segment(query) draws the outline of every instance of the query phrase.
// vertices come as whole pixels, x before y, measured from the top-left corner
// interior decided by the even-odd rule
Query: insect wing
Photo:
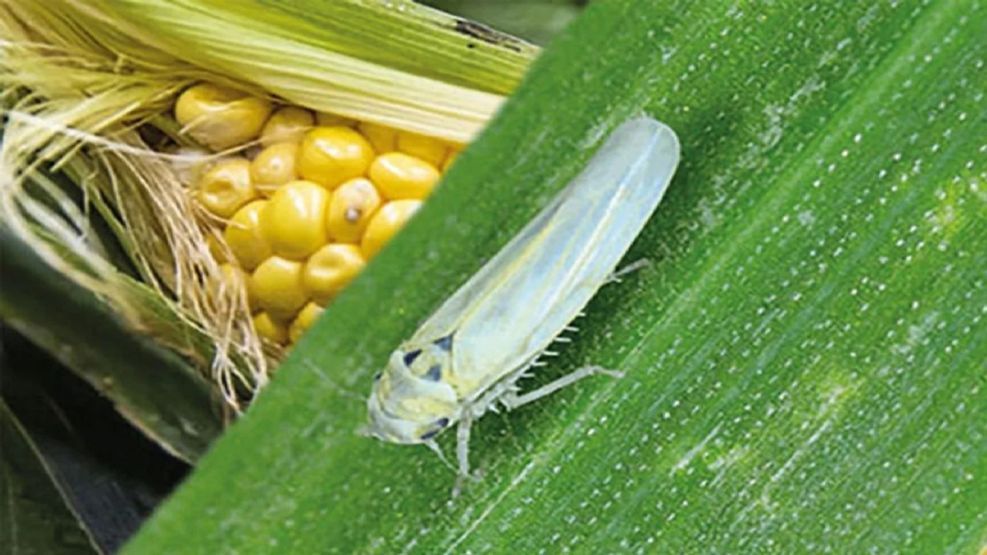
[[[507,374],[523,366],[546,347],[579,312],[605,282],[659,203],[679,161],[679,145],[673,130],[650,118],[642,117],[628,121],[616,129],[583,170],[557,197],[427,321],[413,340],[432,340],[454,332],[453,362],[447,378],[458,391],[474,397]]]

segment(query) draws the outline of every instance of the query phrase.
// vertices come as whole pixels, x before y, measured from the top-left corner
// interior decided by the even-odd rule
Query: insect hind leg
[[[460,419],[457,429],[457,439],[456,452],[458,468],[456,481],[453,490],[453,497],[457,497],[462,490],[464,485],[467,480],[475,480],[476,478],[470,474],[469,461],[469,451],[470,429],[472,425],[473,416],[471,410],[467,408]]]
[[[513,391],[506,391],[500,399],[503,405],[512,410],[552,394],[585,378],[595,375],[607,375],[618,378],[623,377],[624,373],[597,366],[587,366],[578,369],[534,390],[520,395]]]

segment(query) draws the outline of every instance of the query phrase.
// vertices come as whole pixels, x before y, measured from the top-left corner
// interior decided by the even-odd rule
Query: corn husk
[[[484,126],[537,52],[534,47],[409,2],[370,3],[355,1],[320,3],[290,2],[275,9],[251,2],[55,0],[47,2],[0,0],[0,78],[5,118],[0,156],[0,217],[7,228],[42,257],[51,269],[94,292],[137,332],[151,337],[186,357],[216,384],[229,406],[237,410],[263,386],[281,353],[265,349],[251,328],[244,292],[215,285],[220,269],[206,247],[206,220],[184,186],[180,169],[202,162],[200,155],[155,151],[156,136],[185,141],[169,115],[176,95],[195,82],[208,80],[296,105],[464,143]],[[125,265],[112,259],[90,228],[94,214],[107,223],[125,255]],[[78,192],[54,185],[51,175],[67,176]],[[149,293],[159,302],[147,303]]]

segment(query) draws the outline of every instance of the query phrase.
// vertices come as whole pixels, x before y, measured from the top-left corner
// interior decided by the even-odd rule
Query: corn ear
[[[318,113],[317,124],[355,120],[368,129],[391,128],[459,144],[468,141],[494,113],[536,53],[535,47],[410,2],[367,3],[356,0],[325,3],[294,2],[275,7],[259,2],[95,0],[0,0],[0,76],[6,119],[0,155],[0,217],[15,236],[35,250],[54,271],[95,292],[134,329],[146,333],[205,368],[233,409],[265,383],[270,367],[281,353],[262,346],[256,333],[297,337],[319,312],[318,306],[290,307],[301,312],[292,330],[257,325],[265,313],[250,316],[246,286],[226,261],[234,257],[186,186],[191,172],[217,155],[198,151],[155,152],[154,146],[162,136],[183,147],[195,147],[195,137],[171,117],[174,100],[194,83],[205,82],[236,89],[258,99],[300,106]],[[139,282],[111,262],[85,233],[93,208],[115,233]],[[45,187],[37,175],[43,170],[67,174],[83,194],[81,205],[63,191]],[[368,248],[377,249],[389,231],[384,225]],[[140,299],[147,292],[162,300],[152,309]],[[410,208],[395,212],[396,222],[414,211]],[[293,132],[279,127],[270,134]]]

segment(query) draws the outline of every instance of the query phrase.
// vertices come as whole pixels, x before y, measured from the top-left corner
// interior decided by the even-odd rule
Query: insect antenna
[[[361,395],[339,384],[328,375],[326,374],[324,370],[317,366],[308,359],[304,359],[303,363],[306,367],[327,384],[335,391],[345,398],[355,400],[363,404],[366,402],[366,395]]]

